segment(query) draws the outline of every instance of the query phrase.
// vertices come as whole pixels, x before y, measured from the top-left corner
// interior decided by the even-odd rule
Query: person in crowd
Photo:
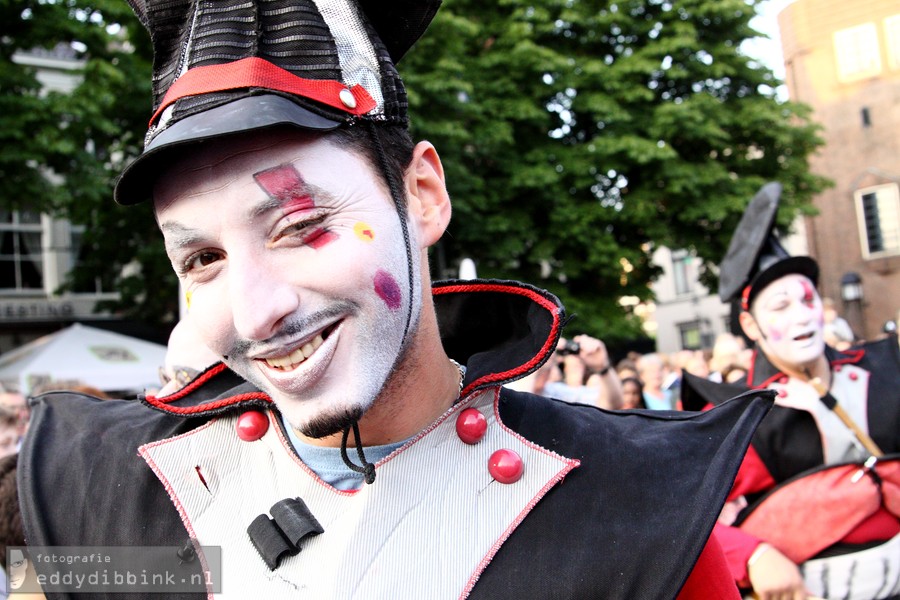
[[[503,384],[535,371],[554,354],[566,315],[558,298],[525,283],[495,281],[431,282],[426,254],[448,227],[452,206],[435,146],[409,139],[405,90],[394,65],[430,23],[439,3],[434,1],[371,2],[298,0],[288,5],[252,0],[240,3],[134,0],[132,4],[154,43],[154,113],[144,153],[126,169],[114,192],[120,204],[151,201],[171,262],[191,300],[190,316],[204,344],[222,360],[173,395],[125,403],[57,393],[40,398],[19,462],[22,515],[30,544],[195,546],[198,573],[205,563],[205,548],[221,547],[223,597],[393,598],[737,598],[736,590],[711,529],[756,425],[771,407],[770,393],[750,394],[709,412],[665,417],[564,403],[503,388]],[[660,504],[659,490],[680,501]]]
[[[170,334],[165,357],[165,364],[160,367],[160,381],[163,387],[155,394],[160,397],[164,397],[179,391],[209,367],[222,361],[220,357],[214,353],[206,346],[192,321],[187,317],[177,323]]]
[[[625,358],[616,363],[616,370],[621,382],[630,377],[637,378],[638,374],[636,362],[630,358]]]
[[[0,386],[0,408],[16,417],[17,444],[20,444],[25,435],[28,427],[29,415],[29,410],[25,396],[21,392],[5,389]]]
[[[808,593],[821,598],[876,599],[900,597],[900,466],[896,457],[900,447],[900,354],[895,340],[883,340],[840,352],[824,343],[824,305],[817,291],[818,265],[811,257],[788,255],[773,232],[780,193],[778,184],[768,184],[752,199],[721,265],[720,297],[735,303],[742,332],[754,343],[752,365],[739,385],[716,384],[688,376],[685,408],[698,409],[748,388],[776,391],[775,407],[759,427],[744,461],[717,529],[737,582],[761,598],[806,598]]]
[[[560,378],[550,377],[541,389],[540,393],[546,396],[563,400],[568,402],[592,405],[608,409],[620,408],[622,401],[622,392],[618,375],[612,366],[605,344],[601,340],[582,334],[574,337],[570,340],[560,339],[555,357],[549,362],[563,372]]]
[[[20,440],[20,431],[19,426],[20,422],[20,418],[18,414],[10,411],[6,408],[0,407],[0,458],[14,454],[18,452]]]
[[[621,381],[623,400],[622,404],[620,408],[625,409],[646,408],[643,395],[643,384],[637,377],[627,377]]]
[[[732,364],[722,369],[721,376],[722,382],[727,383],[735,383],[747,378],[747,368],[740,364]]]
[[[644,386],[643,395],[645,403],[648,409],[657,410],[672,410],[675,405],[669,392],[662,387],[665,375],[665,363],[656,352],[642,355],[638,363],[638,375]]]
[[[69,382],[54,381],[43,383],[35,387],[30,394],[34,397],[48,392],[61,391],[75,392],[89,395],[101,399],[110,399],[111,396],[99,388],[77,380]]]
[[[833,300],[830,298],[826,297],[822,298],[824,323],[823,328],[823,334],[826,344],[838,350],[846,350],[852,346],[856,338],[850,326],[846,320],[839,316]]]
[[[747,349],[742,337],[729,332],[723,332],[716,337],[709,363],[710,374],[709,379],[718,382],[726,381],[724,372],[746,365],[746,361],[750,359],[746,354]]]

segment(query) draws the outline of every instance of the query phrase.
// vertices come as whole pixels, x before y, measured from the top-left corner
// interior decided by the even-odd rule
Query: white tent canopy
[[[164,364],[166,346],[76,323],[71,326],[36,340],[0,356],[0,384],[7,386],[11,384],[27,395],[39,384],[61,382],[69,384],[80,382],[105,391],[140,391],[152,387],[159,387],[158,372],[160,366]]]

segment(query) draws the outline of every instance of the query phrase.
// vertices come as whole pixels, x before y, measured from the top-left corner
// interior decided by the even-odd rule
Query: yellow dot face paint
[[[186,307],[189,311],[191,307],[192,293],[191,291],[187,291],[186,293],[185,291],[185,297]]]
[[[354,232],[358,238],[366,242],[370,242],[373,241],[375,236],[374,231],[369,225],[363,222],[358,222],[354,227]]]

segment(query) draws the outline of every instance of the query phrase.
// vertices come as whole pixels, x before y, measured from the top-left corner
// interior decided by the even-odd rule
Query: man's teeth
[[[312,355],[316,349],[322,345],[323,339],[321,335],[317,335],[312,341],[299,348],[288,355],[280,357],[266,359],[267,363],[270,367],[284,369],[289,368],[301,363]]]

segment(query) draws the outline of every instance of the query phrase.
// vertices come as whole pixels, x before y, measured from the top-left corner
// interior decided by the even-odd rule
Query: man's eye
[[[325,220],[325,214],[314,216],[314,217],[293,222],[289,224],[280,230],[274,241],[290,236],[299,236],[302,238],[310,234],[308,232],[315,231]]]
[[[191,256],[185,263],[185,270],[189,271],[193,269],[202,268],[207,266],[221,259],[220,253],[209,251],[203,251]]]

